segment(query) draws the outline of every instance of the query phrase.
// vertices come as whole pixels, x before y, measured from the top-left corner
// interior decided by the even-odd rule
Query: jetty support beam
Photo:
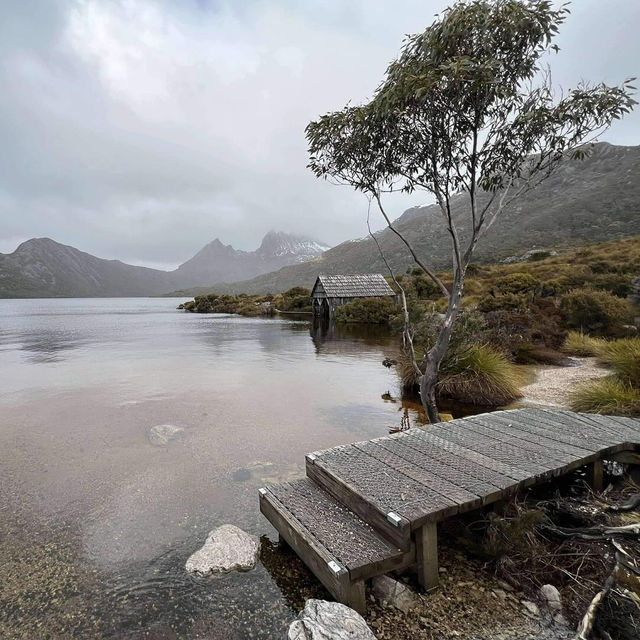
[[[588,465],[587,470],[587,481],[593,491],[600,492],[603,490],[603,460],[596,460]]]
[[[416,551],[419,581],[423,588],[428,592],[437,588],[439,582],[438,555],[437,522],[430,522],[425,524],[416,531]]]

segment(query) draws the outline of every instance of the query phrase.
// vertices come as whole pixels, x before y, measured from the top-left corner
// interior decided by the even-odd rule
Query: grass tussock
[[[499,406],[507,404],[521,396],[519,388],[521,381],[516,369],[504,354],[487,345],[471,345],[465,347],[444,362],[438,387],[439,394],[458,402],[484,406]]]
[[[636,387],[640,387],[640,338],[624,338],[607,342],[603,341],[598,345],[596,354],[600,362],[610,367],[620,380]]]
[[[503,406],[522,396],[519,388],[524,382],[522,375],[503,353],[488,345],[459,345],[454,349],[450,349],[441,366],[437,390],[438,397],[465,404],[484,406]],[[398,359],[397,370],[405,391],[417,391],[419,386],[419,375],[407,354],[401,354]]]
[[[572,356],[591,357],[598,355],[601,347],[605,342],[600,338],[595,338],[581,331],[570,331],[562,347],[562,351],[567,354]]]
[[[627,416],[640,416],[640,389],[625,381],[621,380],[615,375],[580,386],[572,393],[570,401],[572,410],[576,411]]]

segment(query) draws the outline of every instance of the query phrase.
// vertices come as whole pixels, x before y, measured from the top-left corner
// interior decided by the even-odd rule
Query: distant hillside
[[[553,176],[515,203],[491,229],[478,246],[475,261],[480,262],[495,262],[514,254],[534,248],[568,246],[640,235],[640,147],[613,146],[607,143],[597,143],[586,160],[565,160]],[[387,272],[373,240],[367,239],[346,242],[331,249],[312,261],[287,267],[246,281],[229,284],[213,284],[201,291],[261,293],[283,291],[293,286],[311,286],[319,273],[334,274],[344,273]],[[403,232],[421,256],[440,269],[451,267],[451,250],[446,230],[437,205],[409,209],[396,222],[397,229]],[[390,231],[384,230],[377,236],[387,258],[395,270],[402,271],[413,264],[407,250]],[[467,217],[465,196],[456,196],[453,201],[454,214],[464,236]]]
[[[116,260],[105,260],[47,238],[35,238],[22,243],[12,254],[0,254],[0,298],[27,297],[87,297],[148,296],[157,295],[178,289],[191,288],[217,280],[232,279],[245,279],[314,257],[328,248],[310,239],[279,232],[269,232],[264,238],[260,247],[254,252],[238,251],[216,239],[177,269],[170,272],[130,265]]]

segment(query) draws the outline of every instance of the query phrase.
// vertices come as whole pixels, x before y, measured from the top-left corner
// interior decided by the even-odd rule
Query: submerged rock
[[[374,594],[379,601],[383,603],[388,603],[406,614],[412,609],[416,608],[420,603],[418,596],[414,593],[404,584],[386,575],[382,575],[373,579],[372,584]]]
[[[367,625],[364,619],[357,612],[343,604],[314,599],[308,599],[298,619],[291,623],[288,632],[287,640],[377,640]]]
[[[226,573],[234,570],[247,571],[255,567],[259,557],[260,543],[258,539],[233,525],[223,525],[210,532],[203,547],[188,558],[185,567],[188,572],[200,576],[206,576],[218,573]]]
[[[164,446],[168,444],[172,441],[181,438],[184,433],[184,428],[164,423],[163,425],[156,425],[152,427],[149,432],[149,439],[152,444],[158,446]]]

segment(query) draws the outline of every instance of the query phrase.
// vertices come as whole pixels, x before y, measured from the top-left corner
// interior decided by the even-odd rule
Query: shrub
[[[570,400],[571,408],[575,411],[620,415],[635,416],[640,416],[640,390],[627,383],[612,376],[588,383],[575,390],[571,395]]]
[[[558,314],[556,307],[548,301],[539,300],[524,311],[499,310],[485,314],[489,340],[491,344],[504,351],[509,351],[516,357],[516,351],[521,343],[530,343],[537,346],[555,350],[559,349],[565,339],[566,334],[561,325],[561,318]]]
[[[335,323],[355,323],[378,324],[389,324],[391,318],[397,311],[396,305],[392,298],[365,298],[352,301],[341,306],[336,310],[335,317]]]
[[[586,330],[604,335],[611,334],[618,325],[629,320],[631,314],[628,302],[608,292],[586,288],[580,288],[571,291],[560,298],[559,308],[567,327]]]
[[[539,286],[540,280],[531,274],[523,272],[515,272],[502,277],[496,280],[495,285],[495,289],[502,294],[522,294],[532,292]]]
[[[596,346],[596,354],[601,362],[609,366],[621,381],[640,387],[640,338],[625,338],[608,342],[604,341],[599,341]]]
[[[591,282],[591,286],[596,289],[600,289],[605,290],[621,298],[626,298],[630,291],[631,285],[631,281],[628,275],[617,273],[605,273],[596,275]]]
[[[489,295],[484,298],[477,307],[479,311],[486,313],[505,310],[512,311],[526,311],[530,300],[524,295],[520,294],[509,293],[495,296]]]
[[[437,387],[440,395],[462,403],[486,406],[498,406],[507,404],[521,396],[519,389],[520,376],[504,354],[487,345],[475,344],[462,348],[457,352],[448,356],[441,367],[441,377]]]
[[[562,350],[569,355],[588,357],[597,355],[599,347],[604,342],[602,339],[594,338],[580,331],[570,331],[562,347]]]

